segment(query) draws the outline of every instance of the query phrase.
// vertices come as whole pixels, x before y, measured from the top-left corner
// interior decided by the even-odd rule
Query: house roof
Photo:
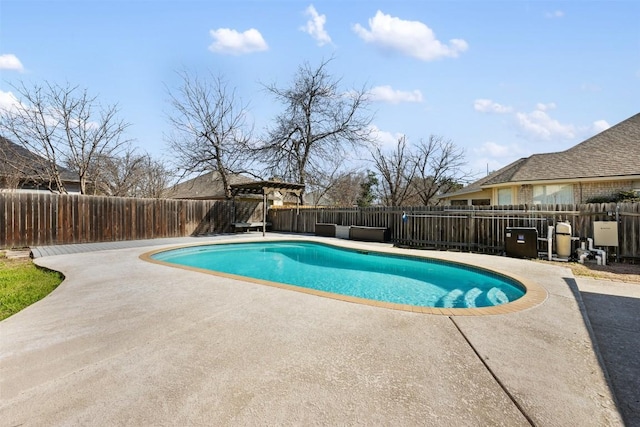
[[[522,158],[478,180],[456,192],[440,196],[447,197],[479,191],[485,188],[508,183],[534,181],[547,181],[571,179],[580,179],[634,176],[640,176],[640,113],[631,117],[592,137],[573,147],[561,152],[536,154],[526,158]]]
[[[201,175],[189,180],[177,184],[172,187],[165,190],[164,196],[168,198],[181,199],[221,199],[225,198],[225,192],[220,175],[217,171]],[[254,182],[256,181],[246,176],[237,174],[228,174],[229,185]]]
[[[252,182],[235,184],[231,184],[231,190],[234,195],[245,194],[263,194],[276,191],[283,193],[290,193],[299,194],[304,190],[305,186],[304,184],[290,183],[275,181],[259,181],[257,182]]]
[[[527,159],[527,163],[515,173],[511,181],[522,181],[548,179],[585,178],[636,175],[640,175],[640,113],[639,113],[565,151],[557,153],[533,155]]]
[[[17,175],[24,179],[40,180],[46,174],[44,171],[44,165],[48,163],[47,159],[34,153],[4,137],[0,136],[0,175]],[[77,174],[66,168],[58,166],[61,179],[66,182],[79,182],[79,178]]]
[[[474,182],[455,192],[442,195],[439,197],[444,197],[452,195],[464,194],[482,190],[484,186],[510,181],[510,178],[517,172],[520,167],[527,159],[526,158],[522,158]]]

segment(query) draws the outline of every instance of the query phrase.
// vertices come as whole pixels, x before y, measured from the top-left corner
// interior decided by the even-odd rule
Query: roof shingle
[[[175,185],[165,191],[164,197],[178,199],[221,199],[225,198],[225,192],[218,172],[214,171],[196,177],[192,179]],[[248,177],[236,174],[228,174],[229,185],[253,182],[256,181]]]
[[[27,179],[38,180],[47,175],[45,166],[50,162],[43,157],[38,155],[15,143],[4,137],[0,136],[0,175],[15,175]],[[79,176],[71,170],[57,165],[60,172],[60,176],[63,181],[73,183],[79,182]]]
[[[562,152],[532,155],[519,167],[512,176],[501,182],[515,182],[539,180],[614,177],[640,174],[640,113],[629,118],[569,149]]]
[[[458,191],[440,196],[447,197],[479,191],[484,188],[507,183],[535,181],[548,181],[570,179],[580,179],[634,176],[640,176],[640,113],[627,119],[592,137],[573,147],[561,152],[536,154],[526,158],[522,158],[472,183]]]

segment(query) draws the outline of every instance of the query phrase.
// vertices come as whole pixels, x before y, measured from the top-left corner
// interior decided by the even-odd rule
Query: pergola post
[[[303,184],[289,183],[274,181],[261,181],[259,182],[253,182],[238,184],[232,184],[231,187],[232,193],[234,197],[234,221],[238,219],[235,216],[235,197],[241,194],[262,195],[263,205],[262,225],[263,237],[266,235],[267,213],[267,208],[268,194],[278,191],[285,193],[291,193],[295,194],[299,197],[305,187]],[[298,200],[295,205],[299,206]]]

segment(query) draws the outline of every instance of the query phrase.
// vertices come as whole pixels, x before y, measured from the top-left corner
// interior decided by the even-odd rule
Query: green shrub
[[[613,195],[605,196],[599,196],[593,197],[587,200],[586,203],[610,203],[633,202],[640,202],[640,196],[634,191],[619,191]]]
[[[640,194],[639,194],[634,191],[630,190],[631,191],[622,191],[618,192],[616,196],[617,198],[616,202],[636,202],[640,201]]]

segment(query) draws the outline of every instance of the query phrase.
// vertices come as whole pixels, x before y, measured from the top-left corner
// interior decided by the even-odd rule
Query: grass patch
[[[63,275],[57,272],[51,271],[37,267],[30,259],[9,259],[5,257],[4,253],[0,252],[0,321],[16,313],[43,298],[55,289],[63,281]]]

